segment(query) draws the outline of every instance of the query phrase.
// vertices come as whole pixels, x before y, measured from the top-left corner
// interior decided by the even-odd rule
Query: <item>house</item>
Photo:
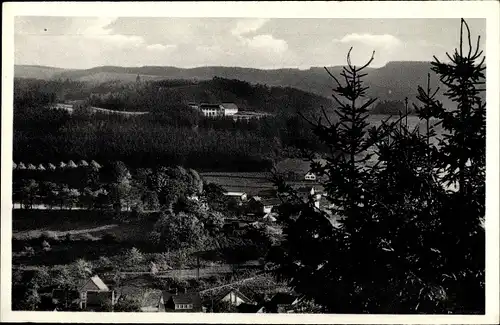
[[[71,306],[76,306],[80,309],[88,310],[101,307],[106,304],[113,305],[116,300],[114,295],[114,291],[109,289],[107,285],[96,275],[78,282],[76,289],[56,289],[52,291],[52,302],[56,305],[68,307]]]
[[[199,108],[203,115],[207,117],[216,117],[223,116],[224,114],[224,107],[220,104],[211,104],[203,103],[201,104],[200,104]]]
[[[222,103],[221,105],[223,109],[223,115],[226,116],[232,116],[238,113],[238,107],[236,104],[232,103]]]
[[[186,289],[171,288],[162,292],[162,296],[160,302],[160,307],[161,311],[170,312],[203,312],[202,303],[200,295],[198,292],[187,292]]]
[[[22,170],[26,169],[26,167],[23,162],[19,162],[18,166],[17,164],[17,169]]]
[[[87,307],[94,307],[100,305],[103,301],[107,301],[114,305],[115,300],[114,295],[114,291],[110,290],[107,285],[103,282],[99,276],[95,275],[87,279],[80,282],[78,287],[78,291],[80,295],[80,309],[87,309]]]
[[[63,169],[64,168],[66,168],[66,164],[63,162],[62,161],[59,165],[59,167]]]
[[[36,170],[36,167],[32,164],[31,163],[27,165],[27,169],[30,170]]]
[[[213,300],[214,305],[223,302],[227,302],[231,305],[234,306],[238,306],[242,304],[255,304],[255,303],[252,299],[248,297],[239,290],[235,288],[230,287],[218,294],[216,298],[214,299]]]
[[[48,169],[54,171],[56,168],[56,166],[51,163],[48,164]]]
[[[317,179],[316,175],[314,173],[310,172],[308,172],[304,177],[305,180],[316,181]]]
[[[262,211],[265,215],[270,214],[275,206],[279,206],[281,203],[280,199],[276,198],[267,198],[269,199],[264,199],[261,201],[263,205],[263,211]]]
[[[44,166],[42,165],[44,164],[38,164],[40,165],[36,168],[40,171],[45,171],[46,170]]]

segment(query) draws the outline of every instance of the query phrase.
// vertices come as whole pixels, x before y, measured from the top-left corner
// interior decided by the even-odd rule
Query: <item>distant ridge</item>
[[[48,80],[55,79],[65,79],[97,83],[115,80],[126,82],[134,82],[138,73],[143,80],[175,79],[198,80],[208,80],[216,76],[229,79],[236,79],[256,84],[265,84],[271,86],[291,87],[331,98],[332,88],[334,84],[331,78],[322,67],[312,67],[306,70],[291,68],[268,70],[251,68],[212,66],[188,68],[181,68],[169,66],[152,66],[134,67],[104,66],[87,69],[68,69],[31,65],[16,65],[14,70],[16,78],[32,78]],[[370,87],[367,95],[384,100],[403,100],[407,97],[414,102],[417,94],[417,87],[427,85],[427,74],[431,72],[431,81],[434,88],[437,84],[437,79],[434,73],[430,70],[431,66],[430,62],[420,61],[393,61],[380,68],[369,68],[365,81],[366,86]],[[337,75],[342,71],[342,66],[327,67],[332,73]],[[443,99],[438,93],[438,98]]]

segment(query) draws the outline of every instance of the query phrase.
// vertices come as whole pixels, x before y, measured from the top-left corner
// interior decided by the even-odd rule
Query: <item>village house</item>
[[[203,312],[202,303],[201,298],[198,292],[189,292],[185,289],[171,288],[168,290],[163,291],[160,301],[160,311],[171,312]]]
[[[295,293],[287,293],[281,292],[276,294],[271,298],[269,302],[265,303],[264,307],[262,312],[269,313],[288,313],[293,312],[293,308],[300,302],[302,301],[302,297]]]
[[[217,117],[224,116],[224,107],[220,104],[213,104],[203,103],[199,105],[199,109],[204,116],[207,117]]]
[[[95,275],[87,279],[81,281],[77,284],[77,288],[72,290],[62,289],[55,289],[52,293],[52,300],[55,305],[65,305],[66,307],[69,305],[78,305],[79,308],[83,310],[87,310],[95,308],[100,308],[104,303],[113,306],[116,300],[114,295],[114,291],[109,289],[107,285],[103,282],[99,276]]]
[[[304,177],[305,180],[314,181],[318,180],[317,179],[316,175],[314,173],[310,172],[308,172]]]

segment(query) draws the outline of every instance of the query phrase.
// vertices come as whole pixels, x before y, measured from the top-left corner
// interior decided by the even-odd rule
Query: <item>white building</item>
[[[317,179],[316,175],[313,173],[309,172],[304,176],[305,180],[309,180],[314,181]]]
[[[220,104],[208,104],[204,103],[199,106],[199,108],[203,115],[207,117],[214,117],[223,116],[224,114],[224,107]]]
[[[232,103],[222,103],[223,111],[224,116],[232,116],[238,113],[238,107],[236,104]]]

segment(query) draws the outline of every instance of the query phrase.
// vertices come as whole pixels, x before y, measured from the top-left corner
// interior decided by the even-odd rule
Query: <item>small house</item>
[[[85,309],[88,307],[95,307],[102,304],[105,301],[110,302],[108,303],[113,304],[115,300],[114,297],[114,291],[111,291],[108,287],[102,280],[99,276],[95,275],[85,280],[80,282],[78,287],[78,291],[80,295],[80,308]]]
[[[310,172],[308,172],[304,177],[305,180],[312,181],[316,181],[317,179],[316,175],[314,173]]]
[[[169,312],[201,312],[203,311],[201,298],[198,292],[187,292],[186,289],[171,288],[162,292],[162,296],[160,302],[160,306],[162,311]]]
[[[30,170],[36,170],[36,167],[32,164],[31,163],[27,165],[27,169]]]
[[[44,164],[39,164],[37,168],[39,171],[45,171],[46,170],[44,166],[42,165]]]
[[[64,162],[60,162],[59,167],[62,169],[66,168],[66,164]]]
[[[253,304],[255,303],[252,299],[248,297],[239,290],[235,288],[230,287],[225,290],[216,297],[213,302],[214,304],[218,304],[222,302],[226,302],[233,306],[238,306],[242,304]]]
[[[47,165],[49,170],[54,171],[56,168],[56,166],[51,163],[50,163]]]
[[[26,168],[26,167],[23,162],[19,162],[18,166],[17,164],[17,169],[21,170],[25,170]]]

